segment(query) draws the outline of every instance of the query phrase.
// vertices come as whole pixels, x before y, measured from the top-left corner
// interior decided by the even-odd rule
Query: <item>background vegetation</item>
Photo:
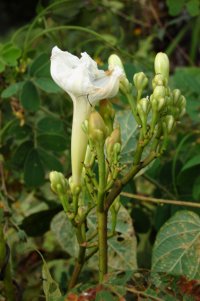
[[[0,48],[0,169],[1,179],[0,206],[3,210],[4,237],[11,249],[13,277],[16,281],[16,295],[19,300],[49,300],[55,292],[53,279],[59,284],[61,291],[65,294],[68,280],[72,270],[75,243],[69,226],[61,213],[62,208],[51,191],[48,178],[49,170],[63,171],[65,175],[70,176],[70,145],[72,110],[72,103],[68,96],[52,81],[49,70],[51,49],[54,45],[78,55],[84,51],[88,52],[98,63],[101,68],[105,69],[108,56],[114,52],[122,58],[129,80],[136,71],[144,71],[151,78],[153,71],[153,60],[157,52],[164,51],[169,55],[171,66],[171,86],[179,88],[187,99],[187,113],[171,137],[170,145],[163,158],[158,160],[142,175],[134,180],[122,194],[122,202],[130,214],[122,238],[118,239],[119,247],[113,246],[113,257],[117,252],[121,259],[116,267],[112,262],[112,272],[108,279],[108,290],[101,290],[100,286],[95,286],[96,278],[95,264],[91,263],[84,269],[79,287],[64,300],[72,300],[179,300],[199,300],[200,290],[199,245],[200,215],[200,140],[199,136],[200,126],[200,55],[199,50],[200,28],[200,0],[159,1],[133,0],[120,1],[96,0],[56,0],[39,2],[30,13],[31,20],[24,19],[24,26],[21,20],[11,23],[2,34]],[[159,230],[165,224],[159,235],[168,235],[165,222],[172,217],[175,225],[170,231],[175,232],[176,224],[182,223],[181,233],[175,233],[178,242],[188,244],[187,238],[184,233],[190,231],[193,223],[197,232],[194,244],[189,246],[193,256],[180,259],[181,255],[172,253],[173,243],[169,244],[169,256],[175,256],[184,265],[178,270],[169,268],[173,265],[156,268],[152,263],[152,248]],[[126,234],[129,230],[132,236],[137,238],[137,253],[138,269],[133,273],[134,266],[129,265],[129,256],[136,256],[136,247]],[[116,110],[126,110],[128,105],[121,96],[113,101]],[[4,25],[8,22],[9,14],[5,4],[2,10]],[[5,300],[2,281],[0,283],[0,300]],[[160,257],[159,249],[154,249],[154,257]],[[182,232],[183,240],[178,241]],[[132,148],[134,142],[128,141]]]

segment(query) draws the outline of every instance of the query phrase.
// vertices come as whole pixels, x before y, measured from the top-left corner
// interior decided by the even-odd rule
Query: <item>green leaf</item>
[[[44,165],[48,170],[52,171],[52,170],[54,171],[63,172],[63,167],[59,160],[54,156],[55,155],[50,154],[44,150],[42,149],[37,150],[39,151],[40,158],[42,161]]]
[[[186,0],[180,0],[176,1],[172,0],[167,0],[167,5],[169,10],[169,14],[172,16],[176,16],[176,15],[180,14],[180,13],[184,6]]]
[[[2,73],[5,69],[5,62],[3,61],[2,60],[0,56],[0,73]]]
[[[116,123],[120,125],[121,131],[122,146],[121,151],[121,163],[124,164],[132,164],[133,160],[133,155],[136,148],[137,142],[138,130],[138,126],[130,110],[122,111],[117,112],[116,117]]]
[[[41,132],[54,133],[63,133],[63,123],[60,119],[52,117],[45,117],[41,119],[40,119],[37,125],[38,130],[43,131]]]
[[[179,67],[178,69],[177,67],[174,75],[172,78],[174,88],[177,87],[180,89],[181,89],[182,93],[186,94],[187,97],[188,93],[194,93],[199,94],[200,92],[200,68],[196,67]]]
[[[28,154],[33,147],[33,145],[32,141],[26,141],[19,145],[19,146],[15,151],[12,158],[12,164],[15,164],[13,165],[19,168],[22,167]]]
[[[48,93],[58,93],[62,91],[60,87],[50,78],[44,78],[40,77],[42,78],[38,78],[34,80],[35,83],[39,88]]]
[[[191,279],[199,279],[200,275],[200,263],[199,259],[200,255],[200,219],[198,215],[192,212],[188,211],[179,211],[171,218],[164,225],[160,230],[157,236],[156,241],[153,248],[152,263],[152,272],[162,272],[174,275],[184,275]]]
[[[200,4],[199,0],[191,0],[186,3],[186,7],[190,15],[194,17],[194,16],[198,16],[200,11]]]
[[[195,156],[186,162],[186,163],[183,167],[181,171],[181,172],[185,171],[185,170],[193,167],[197,165],[200,165],[200,154],[199,154]]]
[[[50,77],[50,59],[48,54],[44,53],[43,53],[37,57],[32,63],[29,71],[31,76],[40,76],[40,71],[44,69],[44,66],[46,70],[48,68],[48,72],[46,73],[45,74]],[[47,65],[47,68],[46,67]]]
[[[42,258],[43,262],[42,272],[43,284],[43,288],[46,299],[46,301],[56,301],[60,300],[61,294],[58,283],[53,279],[51,275],[47,264],[44,258],[40,252],[38,252]]]
[[[115,300],[113,296],[109,291],[105,291],[101,290],[103,291],[99,291],[96,296],[95,301],[112,301],[116,300],[116,298]]]
[[[192,194],[194,199],[198,201],[200,198],[200,176],[196,178],[194,182]]]
[[[20,48],[17,47],[10,43],[6,44],[5,44],[1,52],[2,52],[2,57],[5,62],[9,65],[12,66],[16,66],[17,64],[17,59],[21,56],[21,52]]]
[[[8,134],[14,138],[16,140],[20,140],[24,139],[29,138],[32,136],[32,129],[27,125],[26,124],[22,126],[20,126],[18,122],[17,123],[13,123],[9,129],[8,132]]]
[[[132,220],[128,211],[122,205],[117,215],[116,235],[108,240],[108,262],[110,269],[119,271],[132,270],[137,269],[136,248],[137,250],[136,244],[137,245],[135,234],[132,224]],[[89,215],[87,222],[88,222],[88,229],[89,227],[88,235],[92,234],[97,228],[97,224],[96,215],[95,211]],[[90,259],[89,263],[90,267],[94,269],[94,267],[98,268],[98,261],[97,254]],[[111,230],[112,226],[111,225],[111,217],[109,213],[108,224],[108,230]]]
[[[20,96],[20,100],[23,107],[25,109],[28,111],[30,111],[34,112],[38,110],[40,106],[40,98],[37,90],[34,84],[30,81],[26,81],[22,88],[22,91]]]
[[[64,251],[66,251],[70,256],[75,257],[77,256],[78,252],[78,245],[75,232],[75,228],[72,225],[70,221],[67,217],[65,213],[66,212],[61,211],[63,212],[58,213],[53,219],[51,223],[51,229],[60,245]]]
[[[40,211],[35,213],[31,214],[23,219],[22,224],[21,222],[20,228],[24,230],[28,236],[34,237],[41,236],[46,232],[49,230],[51,221],[56,214],[61,210],[61,207],[58,207],[53,209]]]
[[[24,178],[25,184],[29,187],[35,187],[39,186],[44,183],[44,177],[45,175],[42,163],[41,162],[40,157],[37,150],[36,149],[32,149],[29,153],[26,159],[24,169]]]
[[[2,91],[1,96],[3,98],[8,98],[16,94],[20,91],[22,87],[24,82],[19,82],[17,83],[11,84],[11,85]]]
[[[64,151],[67,147],[67,141],[64,136],[55,134],[46,134],[48,133],[44,134],[38,135],[37,140],[39,145],[45,149],[47,150],[58,151]]]
[[[136,255],[136,239],[132,224],[132,220],[127,210],[123,207],[121,207],[118,216],[116,230],[116,235],[108,240],[108,244],[109,248],[108,250],[109,258],[108,262],[111,269],[124,271],[125,270],[133,270],[137,268]],[[71,223],[64,212],[61,212],[56,215],[52,221],[51,225],[51,229],[55,235],[58,241],[61,246],[67,253],[73,257],[76,257],[78,252],[78,245],[77,240],[75,234],[75,230]],[[97,229],[96,213],[95,209],[89,216],[87,220],[88,224],[88,237]],[[96,254],[90,260],[88,264],[93,269],[98,269],[98,258]],[[111,220],[109,215],[108,229],[111,229]]]

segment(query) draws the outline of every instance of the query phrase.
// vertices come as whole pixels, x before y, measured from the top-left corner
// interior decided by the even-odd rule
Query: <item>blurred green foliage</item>
[[[165,199],[190,201],[199,203],[200,197],[200,141],[199,137],[200,127],[200,76],[198,43],[200,34],[199,0],[163,1],[151,1],[147,6],[147,1],[67,0],[54,0],[46,7],[38,4],[35,18],[30,23],[8,35],[5,43],[0,44],[0,169],[1,179],[0,206],[5,209],[6,237],[12,250],[14,274],[24,294],[23,300],[44,300],[40,275],[42,260],[33,250],[38,249],[48,261],[48,270],[45,262],[44,268],[50,283],[54,283],[50,274],[60,285],[61,291],[65,292],[73,263],[71,259],[72,254],[67,247],[61,248],[59,242],[62,231],[55,229],[55,221],[59,219],[61,208],[49,188],[48,173],[52,170],[62,171],[66,175],[70,175],[70,145],[72,110],[72,101],[52,80],[50,74],[50,53],[54,45],[78,55],[83,51],[88,52],[98,63],[101,68],[106,68],[106,60],[111,53],[117,53],[125,63],[125,67],[129,80],[136,71],[144,71],[151,77],[153,68],[152,63],[155,52],[166,49],[171,58],[173,75],[171,79],[171,85],[180,89],[187,98],[187,113],[171,139],[170,146],[163,160],[156,161],[152,167],[125,188],[127,192]],[[131,199],[123,196],[122,200],[131,215],[138,241],[138,256],[139,268],[150,269],[152,248],[157,232],[174,213],[183,209],[191,210],[199,216],[199,208],[166,204],[158,205]],[[138,281],[136,276],[126,278],[125,285],[129,280],[136,291],[132,291],[132,295],[137,295],[137,290],[146,290],[146,300],[155,294],[154,288],[160,290],[157,295],[166,300],[179,300],[167,291],[167,284],[172,282],[172,278],[153,283],[151,278]],[[120,111],[129,107],[121,96],[114,101],[115,109]],[[97,293],[96,300],[117,300],[107,291]],[[83,282],[85,276],[95,279],[95,271],[91,268],[85,268],[83,278],[79,280]],[[182,287],[176,281],[177,298],[182,298],[183,294]],[[124,279],[119,275],[114,275],[115,281],[119,280],[118,290]],[[46,297],[49,289],[48,285],[44,288]],[[132,300],[128,292],[126,300]],[[189,291],[187,300],[191,300]],[[26,237],[28,243],[23,244]],[[112,280],[109,289],[113,285]],[[87,290],[89,286],[82,289]]]

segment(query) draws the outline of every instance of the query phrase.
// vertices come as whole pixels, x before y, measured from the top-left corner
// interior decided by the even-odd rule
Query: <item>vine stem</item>
[[[200,208],[200,204],[198,203],[186,201],[178,200],[159,199],[157,198],[145,196],[140,195],[136,194],[132,194],[127,192],[122,192],[121,195],[134,199],[140,200],[146,202],[150,202],[158,204],[169,204],[182,206],[186,206],[196,208]]]

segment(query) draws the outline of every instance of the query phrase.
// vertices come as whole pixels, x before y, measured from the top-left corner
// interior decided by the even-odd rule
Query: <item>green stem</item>
[[[77,232],[76,234],[79,245],[79,252],[78,257],[76,261],[72,276],[69,283],[68,288],[69,290],[73,288],[76,284],[81,271],[85,262],[86,248],[85,246],[81,246],[85,239],[85,224],[83,223],[77,228]]]
[[[97,150],[98,166],[99,177],[98,194],[98,211],[104,211],[104,199],[106,183],[106,179],[105,177],[106,173],[106,169],[104,153],[104,143],[100,143],[100,145],[97,145],[96,150]]]
[[[12,280],[11,270],[10,261],[8,261],[4,271],[4,280],[3,278],[4,286],[5,290],[6,300],[13,301],[15,301],[15,295],[14,288]],[[4,237],[2,224],[0,224],[0,269],[1,271],[5,263],[6,253],[6,243]]]
[[[97,212],[98,228],[98,237],[99,259],[99,282],[101,283],[103,280],[104,276],[107,272],[108,259],[106,258],[108,257],[107,252],[107,212],[105,209],[104,199],[105,197],[106,179],[105,174],[106,176],[106,169],[104,153],[104,143],[99,143],[96,147],[98,162],[99,179],[98,196]]]
[[[139,125],[141,125],[141,121],[140,118],[137,113],[135,101],[132,95],[130,94],[125,94],[126,97],[130,105],[132,112],[133,115],[136,121]]]
[[[145,167],[157,157],[157,153],[155,151],[151,151],[151,152],[145,159],[141,164],[140,161],[137,165],[133,165],[129,172],[120,180],[116,180],[113,187],[107,197],[106,202],[106,210],[108,211],[115,199],[120,193],[125,185],[143,168]]]
[[[99,281],[101,284],[102,280],[103,282],[104,276],[107,272],[107,264],[108,260],[107,249],[107,213],[106,211],[100,212],[98,210],[97,214],[98,222],[98,238],[99,256]]]
[[[69,290],[73,288],[76,284],[81,271],[85,262],[85,258],[86,248],[80,246],[79,251],[78,257],[76,262],[75,265],[73,273],[69,283],[68,288]]]

